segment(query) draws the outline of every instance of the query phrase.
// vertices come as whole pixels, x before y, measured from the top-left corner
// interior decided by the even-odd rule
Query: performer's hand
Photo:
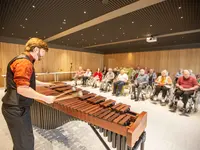
[[[55,96],[46,96],[45,101],[45,102],[49,104],[53,103],[56,98]]]

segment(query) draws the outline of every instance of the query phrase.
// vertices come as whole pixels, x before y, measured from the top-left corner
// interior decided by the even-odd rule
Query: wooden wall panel
[[[72,71],[73,71],[77,70],[79,66],[81,66],[86,69],[87,68],[91,68],[89,69],[96,70],[99,66],[102,70],[103,66],[104,60],[104,55],[91,53],[74,51],[70,50],[66,50],[50,48],[48,53],[46,53],[46,55],[40,62],[36,62],[35,64],[35,68],[36,72],[47,72],[66,71],[70,71],[71,64],[69,63],[72,63]],[[1,43],[0,41],[0,75],[5,74],[6,74],[6,71],[7,65],[10,60],[24,51],[24,45],[5,43]],[[53,75],[50,75],[46,76],[39,76],[38,79],[42,81],[53,81]],[[61,80],[65,80],[69,78],[71,76],[69,75],[59,75],[59,79]],[[4,78],[0,77],[0,86],[4,85],[3,84],[3,79]]]
[[[180,68],[187,69],[192,69],[194,73],[200,73],[200,58],[199,60],[200,54],[200,48],[196,48],[192,49],[174,50],[150,51],[152,52],[138,52],[128,53],[108,54],[104,55],[104,64],[108,67],[113,67],[111,68],[124,66],[129,67],[134,67],[138,65],[144,67],[153,68],[157,71],[162,71],[160,70],[166,69],[173,74]]]

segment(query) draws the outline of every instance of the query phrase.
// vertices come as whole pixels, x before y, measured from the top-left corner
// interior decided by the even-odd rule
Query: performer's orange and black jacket
[[[2,99],[3,103],[9,105],[25,106],[29,106],[33,103],[33,99],[25,97],[17,93],[17,87],[20,86],[28,86],[34,89],[35,91],[36,87],[35,75],[34,64],[34,59],[30,53],[26,52],[14,58],[9,62],[7,67],[6,82],[6,93],[4,97]]]

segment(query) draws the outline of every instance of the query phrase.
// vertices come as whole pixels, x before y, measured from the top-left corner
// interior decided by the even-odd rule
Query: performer
[[[48,47],[46,43],[40,39],[36,38],[32,38],[25,44],[25,52],[20,55],[15,57],[9,62],[7,67],[6,84],[6,92],[2,100],[3,101],[2,108],[2,113],[5,119],[12,138],[13,144],[13,150],[34,150],[34,139],[31,120],[30,113],[30,107],[33,102],[33,99],[37,99],[42,100],[47,103],[51,103],[55,100],[55,96],[46,96],[39,93],[35,91],[36,87],[34,64],[35,61],[39,61],[46,54],[44,53],[48,51]],[[49,83],[38,82],[39,84],[50,85]]]

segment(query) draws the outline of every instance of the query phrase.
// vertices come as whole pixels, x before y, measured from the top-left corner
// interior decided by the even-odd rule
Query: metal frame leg
[[[101,136],[95,128],[91,125],[90,126],[100,140],[106,149],[107,150],[111,150],[107,144],[105,142]]]

